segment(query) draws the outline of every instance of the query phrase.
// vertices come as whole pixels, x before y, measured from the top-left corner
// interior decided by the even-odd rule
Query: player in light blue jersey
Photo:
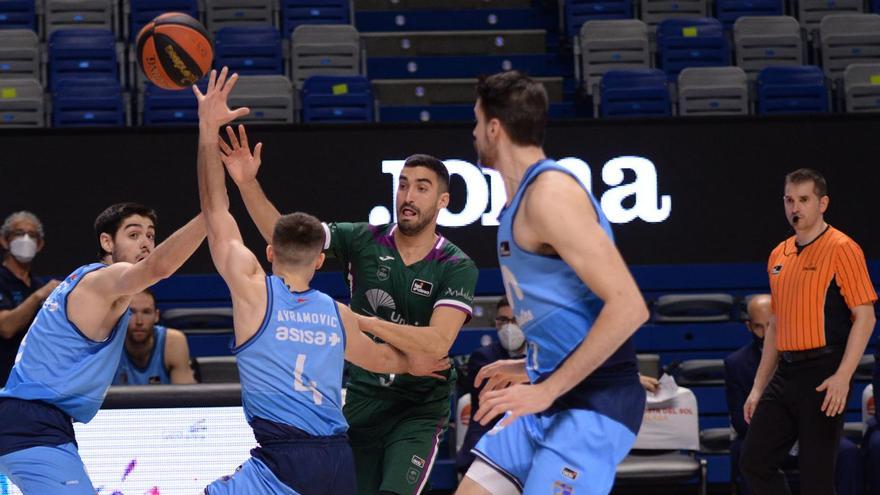
[[[217,480],[205,489],[207,495],[331,494],[347,495],[356,493],[353,456],[345,435],[348,426],[341,410],[342,371],[345,359],[378,373],[398,373],[411,371],[405,355],[387,344],[377,344],[359,329],[358,318],[348,307],[338,304],[326,295],[309,287],[312,277],[323,262],[324,228],[316,218],[300,212],[279,217],[266,253],[273,272],[267,277],[254,254],[243,245],[238,226],[228,210],[229,204],[217,135],[222,125],[247,113],[247,109],[229,110],[226,99],[238,76],[234,74],[227,79],[226,67],[218,75],[212,70],[205,95],[194,87],[199,104],[200,132],[198,171],[200,200],[207,227],[209,247],[215,266],[228,285],[232,296],[235,346],[242,387],[244,412],[260,446],[252,450],[253,457],[243,464],[234,475]],[[438,359],[432,371],[439,372],[449,367],[447,360]],[[231,140],[238,140],[231,128],[227,128]]]
[[[545,157],[542,149],[548,104],[544,86],[513,70],[481,79],[477,87],[476,124],[473,135],[481,164],[497,169],[504,178],[508,201],[501,215],[498,236],[498,256],[507,296],[527,341],[526,359],[500,361],[484,367],[475,379],[477,384],[487,379],[474,420],[485,423],[503,414],[502,420],[478,442],[473,451],[477,458],[458,489],[458,495],[487,494],[607,494],[612,488],[616,467],[629,451],[635,439],[644,411],[645,393],[639,381],[634,350],[630,337],[649,316],[643,298],[614,244],[609,224],[585,183],[581,183],[574,172]]]
[[[0,473],[4,474],[27,495],[94,495],[95,491],[79,456],[72,421],[87,423],[95,416],[110,385],[119,362],[128,323],[131,297],[173,273],[190,257],[205,237],[205,227],[201,214],[155,247],[155,213],[149,208],[133,203],[122,203],[108,207],[97,219],[95,225],[101,262],[82,266],[71,273],[46,299],[23,340],[8,381],[0,393]]]
[[[157,308],[154,294],[149,289],[133,296],[130,305],[131,314],[123,351],[113,385],[187,384],[196,383],[190,363],[189,348],[185,334],[179,330],[157,325],[161,314]]]

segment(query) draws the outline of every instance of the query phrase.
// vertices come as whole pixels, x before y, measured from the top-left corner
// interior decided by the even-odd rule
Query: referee
[[[801,494],[835,494],[834,468],[852,376],[864,352],[875,323],[873,304],[877,298],[868,274],[863,251],[851,238],[825,223],[823,216],[828,207],[827,182],[817,171],[800,168],[786,176],[784,192],[785,213],[796,234],[781,243],[771,253],[768,264],[774,318],[766,332],[763,352],[754,385],[744,406],[744,417],[750,424],[743,448],[740,467],[753,493],[774,495],[790,493],[779,467],[794,444],[798,441]]]

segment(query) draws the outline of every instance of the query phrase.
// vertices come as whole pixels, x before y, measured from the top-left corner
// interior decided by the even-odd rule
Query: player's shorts
[[[94,495],[96,492],[86,472],[76,446],[71,443],[61,445],[32,447],[0,456],[0,473],[4,474],[26,495]]]
[[[375,495],[382,490],[400,495],[416,495],[427,491],[428,479],[438,452],[439,439],[448,425],[450,402],[446,399],[422,403],[384,400],[360,396],[349,391],[344,409],[345,416],[349,423],[349,437],[355,460],[359,495]]]
[[[292,426],[279,424],[255,417],[251,422],[259,446],[251,451],[253,457],[242,465],[233,475],[224,477],[208,486],[205,491],[209,495],[225,494],[334,495],[352,495],[356,493],[352,452],[345,435],[325,436],[310,435]]]
[[[594,411],[578,409],[569,409],[545,416],[530,415],[518,418],[511,424],[494,428],[484,435],[472,452],[518,487],[526,495],[536,494],[581,495],[604,495],[610,492],[613,485],[617,464],[629,453],[637,435],[626,426]]]

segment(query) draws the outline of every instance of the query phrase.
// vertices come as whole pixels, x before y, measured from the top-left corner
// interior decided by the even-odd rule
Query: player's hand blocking
[[[438,358],[418,353],[406,353],[407,361],[409,366],[408,373],[415,376],[430,377],[445,381],[446,377],[440,373],[451,367],[450,361],[448,357]]]
[[[257,172],[261,164],[261,157],[262,143],[257,143],[252,154],[249,147],[245,126],[241,124],[238,127],[239,138],[237,138],[231,126],[226,128],[229,139],[229,145],[222,138],[218,138],[221,152],[221,159],[227,170],[230,176],[236,184],[241,184],[256,179]]]
[[[480,408],[474,416],[474,420],[483,425],[489,424],[495,417],[507,413],[505,417],[496,426],[503,427],[513,422],[516,418],[541,412],[549,408],[557,398],[553,393],[548,392],[542,384],[516,384],[502,390],[497,390],[480,393]]]
[[[200,125],[206,125],[218,129],[225,124],[248,114],[250,109],[244,107],[234,110],[230,110],[227,103],[228,96],[238,80],[238,75],[234,73],[227,79],[228,67],[223,67],[218,78],[216,70],[211,71],[206,91],[203,95],[197,86],[193,84],[193,90],[198,102],[198,110]]]
[[[490,391],[504,389],[514,384],[525,383],[529,381],[528,376],[526,372],[524,359],[510,359],[508,360],[499,360],[482,367],[475,377],[474,383],[478,388],[482,383],[481,395],[480,399],[483,400],[483,394]]]

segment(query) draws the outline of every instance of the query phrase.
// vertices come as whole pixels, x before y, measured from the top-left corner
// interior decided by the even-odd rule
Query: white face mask
[[[9,244],[9,251],[16,260],[21,263],[28,263],[35,257],[37,250],[37,242],[27,234],[12,240]]]
[[[505,323],[498,331],[499,340],[503,348],[510,352],[516,351],[524,344],[524,334],[520,327],[515,323]]]

